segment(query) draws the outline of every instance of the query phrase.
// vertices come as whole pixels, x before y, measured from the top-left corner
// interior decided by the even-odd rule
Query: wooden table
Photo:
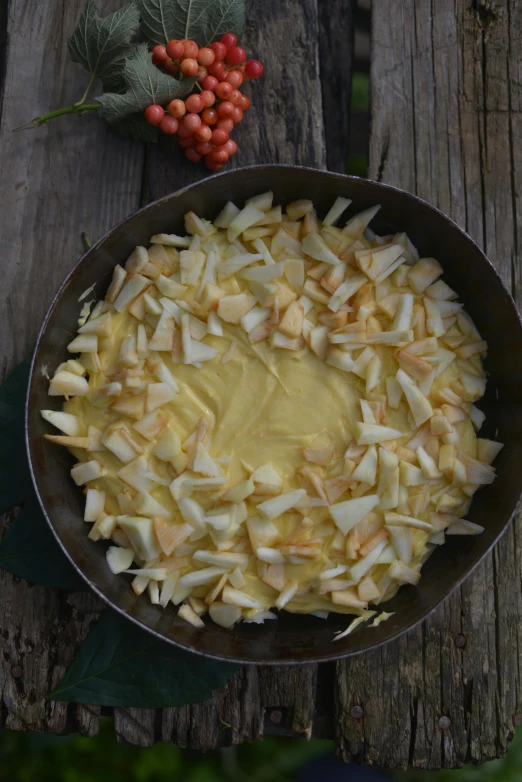
[[[142,747],[168,740],[200,750],[257,739],[267,730],[334,737],[342,758],[383,767],[454,767],[505,755],[515,726],[521,724],[522,650],[522,525],[519,519],[473,576],[421,627],[382,649],[331,665],[271,668],[247,667],[209,702],[197,706],[159,710],[114,709],[117,738]],[[521,1],[511,0],[373,0],[370,177],[401,186],[424,197],[455,218],[485,250],[520,303],[522,258],[522,166]],[[1,365],[3,374],[30,353],[41,320],[59,283],[80,255],[82,230],[93,240],[139,206],[144,173],[149,175],[146,195],[149,201],[205,175],[205,169],[182,160],[175,142],[166,140],[147,154],[143,145],[115,137],[97,117],[65,118],[39,130],[11,133],[39,112],[75,101],[85,87],[85,74],[66,57],[66,43],[85,0],[6,0],[0,10],[1,184]],[[265,78],[253,87],[253,106],[237,136],[241,149],[234,164],[281,161],[345,171],[348,152],[352,9],[348,0],[249,0],[246,45],[266,63]],[[0,728],[95,735],[100,711],[93,707],[47,703],[43,696],[58,682],[103,605],[91,595],[59,592],[27,584],[0,570]],[[103,0],[104,12],[119,6],[118,0]]]

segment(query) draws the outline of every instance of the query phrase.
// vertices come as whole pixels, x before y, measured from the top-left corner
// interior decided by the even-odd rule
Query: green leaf
[[[172,39],[192,39],[200,46],[205,46],[215,41],[225,32],[232,32],[240,36],[244,27],[246,15],[245,0],[140,0],[141,28],[144,37],[152,44],[165,43]]]
[[[239,666],[206,659],[156,640],[152,636],[136,627],[127,619],[107,609],[90,632],[78,651],[73,663],[56,689],[47,696],[53,700],[117,707],[161,708],[200,702],[212,697],[212,691],[224,685],[230,676],[238,670]]]
[[[41,511],[35,494],[32,492],[22,511],[8,529],[0,543],[0,567],[30,582],[44,586],[70,590],[87,590],[88,586],[68,561],[53,535]]]
[[[27,463],[24,436],[24,408],[29,372],[29,362],[22,362],[0,387],[0,514],[25,501],[33,490]]]
[[[131,41],[139,30],[139,11],[135,1],[131,2],[119,11],[102,18],[92,0],[88,1],[74,32],[67,42],[72,61],[80,63],[94,78],[101,78],[104,88],[118,89],[121,85],[125,58],[131,49]]]
[[[86,584],[70,564],[57,543],[41,511],[34,490],[28,467],[24,436],[24,407],[29,375],[29,362],[22,362],[0,387],[0,512],[5,512],[17,505],[24,505],[23,510],[12,523],[0,542],[0,567],[33,583],[66,589],[87,589]]]
[[[121,135],[132,139],[136,141],[142,141],[154,143],[158,142],[158,129],[146,121],[143,112],[133,114],[129,114],[111,122],[111,127]]]
[[[123,117],[142,111],[149,105],[153,103],[165,104],[176,97],[183,97],[190,93],[195,83],[195,78],[178,80],[169,75],[164,73],[152,63],[152,58],[147,46],[143,43],[135,47],[131,56],[126,59],[123,76],[125,84],[125,90],[124,94],[106,93],[97,99],[101,105],[99,112],[101,116],[112,124]]]

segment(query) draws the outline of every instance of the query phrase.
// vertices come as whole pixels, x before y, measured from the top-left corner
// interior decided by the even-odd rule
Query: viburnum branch
[[[99,103],[92,104],[78,103],[73,104],[36,117],[27,124],[13,130],[21,130],[31,128],[36,128],[46,123],[50,120],[68,114],[75,114],[78,116],[82,116],[85,112],[98,110],[101,107]]]
[[[77,103],[73,104],[74,105],[79,108],[80,107],[84,105],[87,99],[90,90],[95,80],[95,76],[91,74],[91,76],[84,92],[81,98]]]

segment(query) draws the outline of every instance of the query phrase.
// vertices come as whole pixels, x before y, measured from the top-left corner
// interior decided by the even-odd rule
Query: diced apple
[[[70,372],[66,371],[58,371],[53,377],[50,382],[48,394],[52,396],[85,396],[89,390],[89,385],[86,379]]]
[[[126,533],[132,546],[140,558],[146,561],[152,560],[156,558],[160,555],[160,548],[155,533],[152,519],[144,517],[128,516],[117,516],[117,521],[120,528]]]
[[[120,478],[137,491],[150,491],[154,485],[153,481],[148,476],[148,464],[145,456],[141,456],[121,468],[117,473],[118,477]]]
[[[147,386],[147,392],[146,411],[149,413],[173,400],[177,392],[172,386],[166,383],[149,383]]]
[[[106,492],[95,489],[87,489],[86,496],[86,501],[84,515],[84,521],[89,522],[95,522],[104,511]]]
[[[71,476],[76,484],[79,486],[96,479],[101,478],[104,474],[104,470],[101,464],[97,460],[92,460],[87,462],[78,464],[71,469]]]
[[[236,605],[229,604],[219,601],[215,601],[209,607],[209,614],[212,620],[217,624],[228,629],[230,628],[241,619],[242,613],[240,608]]]
[[[278,348],[287,350],[298,351],[303,350],[304,344],[302,338],[291,339],[277,330],[271,331],[270,340],[270,346],[274,349]]]
[[[221,567],[211,567],[213,566],[193,571],[181,577],[178,582],[180,586],[194,587],[212,583],[221,577],[225,571],[227,570]]]
[[[42,410],[41,414],[43,418],[68,436],[76,436],[80,430],[80,426],[78,416],[60,411],[48,410]]]
[[[217,315],[223,320],[228,323],[239,324],[242,317],[251,310],[255,303],[254,298],[243,292],[239,294],[223,296],[218,303]]]
[[[421,294],[444,272],[439,263],[433,258],[423,258],[411,268],[408,274],[409,285],[417,295]]]
[[[348,221],[342,231],[353,239],[360,239],[363,235],[366,228],[377,213],[381,207],[380,205],[376,205],[357,214]]]
[[[411,411],[415,421],[416,426],[420,426],[433,415],[433,410],[429,401],[422,393],[418,387],[414,382],[403,370],[399,369],[395,378],[402,388]]]
[[[275,606],[280,609],[285,608],[283,607],[288,604],[297,593],[299,586],[298,582],[293,580],[289,580],[284,586],[275,602]]]
[[[329,513],[336,525],[343,534],[347,534],[353,527],[364,519],[379,503],[379,499],[378,495],[374,494],[361,497],[332,505],[329,508]]]
[[[131,566],[134,559],[135,553],[133,549],[122,548],[118,546],[112,546],[107,549],[106,556],[108,566],[113,574],[119,574],[127,570]]]
[[[356,437],[358,445],[368,445],[375,444],[403,437],[404,435],[401,431],[389,427],[358,422],[356,425]]]
[[[258,510],[264,518],[271,520],[276,518],[296,506],[296,503],[306,495],[306,491],[302,489],[299,489],[294,491],[285,493],[272,498],[263,502],[258,505]]]
[[[147,439],[151,441],[156,439],[168,423],[170,419],[170,414],[163,410],[158,409],[147,413],[137,423],[133,424],[133,428],[140,434]]]

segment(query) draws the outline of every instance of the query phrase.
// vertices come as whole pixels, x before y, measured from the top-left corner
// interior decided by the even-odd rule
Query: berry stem
[[[95,76],[91,74],[89,81],[83,94],[80,100],[74,104],[72,104],[78,108],[82,107],[85,103],[87,99],[90,90],[95,80]]]
[[[82,116],[85,112],[98,110],[102,104],[98,103],[94,104],[76,103],[36,117],[25,125],[15,129],[16,130],[21,130],[29,128],[36,128],[46,123],[50,120],[68,114],[75,114],[78,116]]]

